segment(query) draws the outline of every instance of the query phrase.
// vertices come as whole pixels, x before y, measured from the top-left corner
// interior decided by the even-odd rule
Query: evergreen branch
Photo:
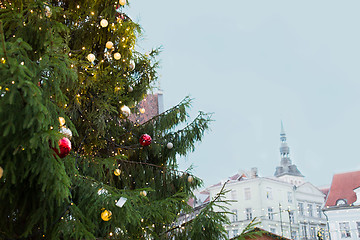
[[[8,60],[7,53],[5,45],[4,33],[3,28],[3,23],[0,19],[0,29],[1,41],[4,54],[4,58],[6,63],[8,67],[9,69],[10,67],[10,65]]]
[[[256,216],[255,218],[251,220],[249,224],[242,230],[241,234],[230,239],[231,240],[244,240],[250,238],[256,238],[256,236],[261,236],[266,231],[260,230],[255,229],[256,224],[257,225],[261,223],[259,221],[258,223]]]
[[[117,160],[128,163],[135,164],[145,165],[154,167],[159,168],[165,170],[173,171],[175,172],[179,172],[181,173],[191,175],[188,172],[180,170],[177,169],[164,166],[161,166],[149,163],[143,162],[138,162],[132,161],[121,159],[117,159]]]
[[[191,128],[197,125],[198,121],[201,119],[203,119],[201,118],[205,116],[207,117],[206,120],[205,118],[206,122],[212,121],[211,120],[212,113],[205,113],[201,111],[200,111],[198,115],[192,122],[182,129],[175,132],[174,134],[179,134],[189,130]]]
[[[177,109],[182,105],[187,104],[191,104],[192,98],[191,100],[189,96],[188,96],[184,98],[180,103],[173,107],[163,112],[162,113],[155,116],[141,124],[141,125],[145,125],[149,123],[150,122],[154,121],[159,118],[163,116],[166,116],[168,113],[173,111]]]
[[[224,195],[225,191],[225,187],[229,180],[227,180],[223,185],[219,192],[216,195],[214,199],[213,199],[208,203],[207,204],[204,209],[201,210],[201,212],[205,212],[210,210],[213,206],[215,203],[219,202],[220,197]],[[178,225],[177,226],[170,229],[169,229],[159,235],[163,235],[167,233],[171,232],[175,230],[186,226],[192,223],[198,216],[197,217],[190,220],[182,224]]]

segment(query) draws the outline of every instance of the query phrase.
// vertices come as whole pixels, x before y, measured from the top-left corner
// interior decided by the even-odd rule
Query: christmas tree
[[[71,1],[67,0],[27,0],[0,1],[0,134],[0,239],[212,239],[227,238],[223,224],[229,222],[225,216],[226,209],[222,212],[214,212],[214,207],[221,199],[223,192],[206,206],[199,216],[183,225],[176,225],[178,215],[190,210],[187,202],[193,190],[201,185],[201,180],[186,171],[178,171],[177,158],[194,150],[196,142],[201,140],[211,121],[209,114],[200,112],[191,122],[187,113],[192,101],[187,97],[177,105],[142,123],[128,119],[131,112],[137,112],[136,104],[141,101],[157,80],[157,49],[144,53],[137,51],[136,44],[141,32],[141,27],[124,13],[129,4],[124,0]]]

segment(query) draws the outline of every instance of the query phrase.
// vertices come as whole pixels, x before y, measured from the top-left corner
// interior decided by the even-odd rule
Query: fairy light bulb
[[[189,183],[192,183],[193,179],[193,177],[192,176],[188,176],[188,179],[187,179]]]
[[[106,43],[106,48],[111,49],[113,46],[113,42],[109,41]]]
[[[114,53],[114,59],[119,60],[121,59],[121,54],[117,52],[118,53]]]
[[[95,59],[95,55],[91,53],[89,54],[88,54],[87,58],[89,62],[93,62]]]
[[[103,27],[104,28],[108,26],[108,21],[106,19],[102,19],[100,22],[101,27]]]

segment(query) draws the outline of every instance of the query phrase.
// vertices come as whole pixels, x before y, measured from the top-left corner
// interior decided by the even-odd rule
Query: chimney
[[[257,178],[258,176],[258,171],[257,167],[253,167],[252,169],[251,167],[251,178]]]

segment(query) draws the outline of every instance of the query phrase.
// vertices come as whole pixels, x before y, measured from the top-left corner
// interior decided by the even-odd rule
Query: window
[[[245,200],[250,200],[251,198],[251,193],[250,188],[245,188],[244,191]]]
[[[303,203],[299,202],[301,203],[298,203],[298,206],[299,214],[303,216],[304,214],[304,207]]]
[[[322,218],[322,213],[321,206],[319,205],[316,206],[317,212],[317,216],[318,218]]]
[[[307,239],[307,226],[306,225],[302,225],[301,230],[302,228],[302,237],[306,239]]]
[[[233,230],[233,237],[236,237],[238,234],[238,230]]]
[[[252,220],[252,209],[251,208],[247,208],[245,209],[246,215],[246,220]]]
[[[269,207],[268,208],[268,218],[269,220],[273,220],[274,218],[273,208]]]
[[[292,231],[291,234],[291,239],[296,239],[296,231]]]
[[[292,211],[287,212],[289,213],[289,219],[290,223],[295,223],[295,221],[294,212]]]
[[[232,210],[232,214],[233,212],[232,217],[232,222],[237,222],[238,221],[238,217],[237,210]]]
[[[266,190],[266,198],[270,200],[273,199],[272,193],[272,189],[269,187],[267,187]]]
[[[340,228],[341,238],[351,238],[349,223],[350,222],[341,222],[343,223],[339,223]]]
[[[232,190],[231,193],[231,198],[232,200],[236,200],[237,199],[237,195],[236,190]]]
[[[308,204],[307,206],[308,210],[308,215],[311,217],[313,217],[313,208],[312,204]]]
[[[287,192],[288,202],[288,203],[292,203],[293,201],[292,192]]]
[[[311,239],[316,239],[316,232],[315,227],[311,227],[310,229],[310,233]]]
[[[270,228],[270,232],[276,234],[276,229],[274,228]]]
[[[360,222],[356,222],[357,226],[358,236],[360,239]]]

